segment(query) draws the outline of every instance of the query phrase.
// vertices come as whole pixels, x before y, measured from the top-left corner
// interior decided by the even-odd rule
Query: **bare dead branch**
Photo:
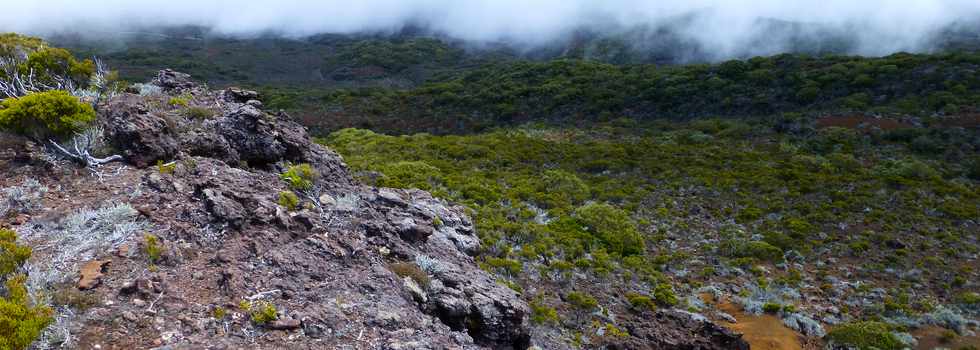
[[[88,168],[94,169],[111,162],[119,161],[124,158],[120,155],[114,155],[103,158],[94,157],[90,152],[102,142],[102,137],[103,131],[99,126],[85,131],[81,133],[77,133],[71,141],[71,151],[54,140],[49,140],[50,146],[59,153],[67,158]]]

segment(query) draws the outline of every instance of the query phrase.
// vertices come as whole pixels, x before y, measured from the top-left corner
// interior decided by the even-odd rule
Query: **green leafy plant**
[[[13,230],[5,229],[0,229],[0,277],[7,276],[14,273],[32,254],[32,248],[20,245],[16,243],[17,235]]]
[[[219,306],[215,306],[212,310],[212,317],[219,320],[224,319],[227,315],[227,310],[223,307]]]
[[[312,188],[317,177],[315,170],[308,164],[299,164],[291,166],[283,173],[280,176],[288,185],[291,189],[299,191],[306,190]]]
[[[278,318],[276,307],[271,303],[263,301],[250,305],[250,318],[252,322],[258,325],[263,325],[273,321]]]
[[[150,234],[145,234],[142,246],[143,250],[147,257],[150,263],[153,264],[159,261],[161,257],[163,252],[163,248],[161,245],[157,236]]]

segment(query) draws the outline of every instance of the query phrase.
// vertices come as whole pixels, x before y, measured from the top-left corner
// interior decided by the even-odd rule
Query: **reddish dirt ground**
[[[916,349],[921,350],[931,350],[937,348],[944,348],[955,349],[968,348],[972,346],[976,348],[980,348],[980,336],[957,336],[950,340],[943,339],[943,333],[948,331],[946,329],[934,326],[928,326],[911,332],[919,341]]]

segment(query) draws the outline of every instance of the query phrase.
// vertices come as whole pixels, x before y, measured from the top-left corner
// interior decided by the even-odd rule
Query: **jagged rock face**
[[[268,348],[333,349],[526,349],[532,344],[551,349],[570,347],[560,339],[532,339],[529,321],[530,309],[518,294],[478,267],[473,257],[481,248],[474,226],[462,207],[454,206],[423,191],[378,188],[356,185],[339,155],[311,141],[305,129],[283,114],[271,115],[262,111],[255,92],[233,88],[215,93],[190,81],[188,75],[163,70],[153,82],[171,96],[190,96],[195,106],[208,106],[213,116],[198,120],[172,110],[153,108],[161,103],[161,97],[123,94],[102,107],[100,118],[107,131],[108,141],[136,168],[120,165],[108,179],[75,181],[64,191],[78,191],[75,201],[132,203],[162,242],[156,272],[147,272],[147,262],[131,253],[145,243],[135,240],[126,247],[99,257],[109,268],[90,292],[101,293],[109,302],[76,315],[70,334],[79,334],[78,347],[199,349]],[[653,320],[625,325],[634,336],[615,346],[625,349],[747,349],[742,339],[715,325],[696,321],[679,314],[657,312]],[[290,191],[279,175],[288,163],[310,163],[319,173],[317,193],[301,193],[306,205],[293,212],[278,204],[281,192]],[[242,299],[267,302],[277,307],[277,320],[257,326],[238,305]],[[424,278],[396,273],[399,264],[417,267]],[[173,171],[161,172],[150,166],[158,161],[173,162]],[[231,316],[214,316],[218,310],[233,310]],[[105,191],[88,190],[97,185]]]

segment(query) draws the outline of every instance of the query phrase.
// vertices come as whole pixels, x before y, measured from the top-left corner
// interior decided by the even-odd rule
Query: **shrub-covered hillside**
[[[652,307],[678,307],[711,315],[715,313],[698,298],[703,292],[734,300],[748,310],[774,310],[787,319],[819,320],[828,325],[861,320],[922,320],[941,310],[973,310],[962,301],[976,288],[980,197],[980,142],[975,131],[944,127],[874,130],[819,126],[816,122],[791,115],[781,118],[740,120],[709,119],[690,122],[641,122],[619,119],[587,129],[533,125],[468,136],[388,136],[365,130],[347,129],[333,133],[322,141],[342,154],[363,181],[383,186],[423,189],[471,207],[484,247],[478,261],[532,303],[537,323],[574,342],[616,342],[594,335],[616,317],[620,326]]]
[[[442,133],[479,131],[497,125],[532,120],[554,120],[574,123],[612,119],[618,117],[684,119],[695,117],[764,115],[786,112],[853,111],[920,115],[953,114],[972,109],[980,100],[980,54],[963,53],[939,55],[897,54],[881,58],[838,56],[813,57],[789,54],[716,64],[673,66],[637,65],[618,66],[591,61],[567,60],[490,64],[408,90],[361,89],[332,91],[307,102],[325,105],[307,122],[327,130],[347,126],[367,127],[398,133],[417,131]],[[292,103],[283,103],[281,107],[298,107]]]

